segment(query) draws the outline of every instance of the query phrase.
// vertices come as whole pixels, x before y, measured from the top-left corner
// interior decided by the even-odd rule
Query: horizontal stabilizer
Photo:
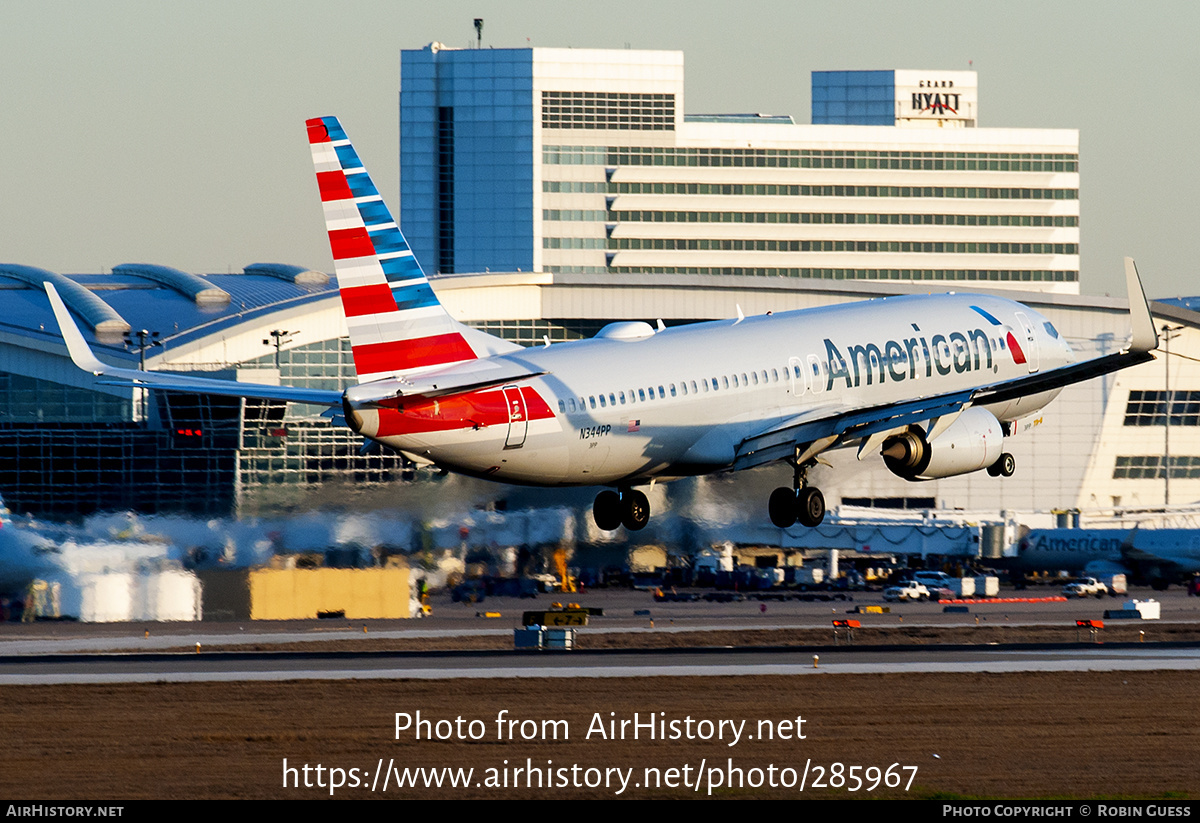
[[[402,397],[425,397],[430,398],[483,389],[544,375],[546,371],[534,371],[518,363],[494,359],[480,359],[462,363],[432,372],[428,372],[409,378],[384,379],[349,387],[346,392],[346,399],[357,408],[379,404]]]
[[[341,405],[342,393],[337,391],[247,383],[237,381],[195,377],[121,368],[105,364],[96,357],[83,337],[65,305],[52,284],[47,281],[44,286],[70,355],[76,366],[95,375],[114,379],[99,381],[103,385],[133,386],[150,389],[236,397],[254,398],[333,406]]]

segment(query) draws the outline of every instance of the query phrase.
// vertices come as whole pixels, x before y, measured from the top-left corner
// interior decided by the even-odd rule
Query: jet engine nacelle
[[[964,474],[991,466],[999,460],[1003,452],[1003,427],[992,413],[982,408],[970,408],[965,411],[944,431],[931,442],[926,440],[924,432],[918,427],[912,427],[906,432],[887,439],[883,445],[884,462],[893,473],[908,480],[941,478]]]

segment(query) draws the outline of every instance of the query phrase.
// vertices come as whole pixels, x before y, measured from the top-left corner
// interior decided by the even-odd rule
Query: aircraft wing
[[[236,397],[257,398],[330,406],[341,406],[343,393],[338,391],[267,385],[209,378],[194,377],[121,368],[105,364],[96,357],[86,342],[65,305],[52,284],[47,281],[44,286],[71,358],[78,367],[99,376],[115,378],[111,381],[102,381],[107,385],[131,386],[162,390]]]
[[[797,446],[813,453],[801,455],[806,459],[839,443],[892,431],[920,421],[955,416],[970,404],[972,391],[967,391],[921,399],[861,408],[829,407],[815,409],[742,441],[737,448],[733,468],[741,470],[792,457]]]
[[[1181,538],[1178,532],[1151,529],[1142,532],[1136,525],[1124,539],[1120,548],[1121,563],[1128,567],[1138,576],[1145,577],[1148,571],[1157,569],[1159,573],[1169,576],[1180,574],[1196,574],[1200,569],[1200,561],[1195,550],[1195,542],[1189,537]],[[1143,547],[1134,545],[1139,539]]]
[[[865,438],[864,452],[872,436],[881,438],[890,432],[924,420],[932,420],[930,439],[970,406],[991,404],[1059,388],[1155,359],[1152,353],[1158,346],[1158,337],[1134,262],[1131,258],[1124,258],[1133,335],[1130,345],[1121,352],[985,386],[915,400],[854,408],[828,406],[812,409],[741,442],[736,451],[733,469],[740,470],[792,457],[799,447],[802,462],[835,445]]]
[[[1127,286],[1133,335],[1129,346],[1120,352],[986,387],[977,390],[973,398],[973,406],[1004,401],[1059,388],[1155,359],[1152,353],[1158,346],[1158,337],[1134,262],[1127,257],[1125,263]]]

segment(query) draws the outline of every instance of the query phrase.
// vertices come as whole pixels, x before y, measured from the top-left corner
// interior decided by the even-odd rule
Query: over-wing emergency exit
[[[88,372],[148,388],[339,405],[349,427],[422,463],[477,477],[536,486],[604,486],[592,508],[598,527],[641,529],[651,517],[647,497],[636,487],[658,481],[782,462],[792,466],[792,483],[772,492],[767,509],[775,526],[818,525],[825,515],[824,497],[807,475],[825,450],[856,446],[860,459],[879,453],[892,473],[910,480],[946,477],[981,470],[1009,477],[1016,466],[1003,447],[1017,420],[1041,409],[1068,385],[1153,359],[1157,336],[1133,260],[1125,260],[1133,338],[1119,353],[1081,362],[1051,323],[1029,307],[1001,297],[973,294],[892,297],[821,308],[663,328],[640,322],[612,322],[591,339],[526,349],[458,323],[445,311],[336,118],[308,120],[308,135],[359,383],[337,392],[200,379],[111,367],[95,357],[50,283],[45,285],[73,361]]]

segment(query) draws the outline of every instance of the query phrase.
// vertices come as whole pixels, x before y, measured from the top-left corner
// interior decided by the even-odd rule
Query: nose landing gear
[[[618,491],[607,490],[600,492],[595,499],[593,507],[593,516],[596,524],[601,530],[610,531],[623,524],[630,531],[642,530],[648,523],[650,518],[650,507],[646,494],[634,489],[622,489]]]

